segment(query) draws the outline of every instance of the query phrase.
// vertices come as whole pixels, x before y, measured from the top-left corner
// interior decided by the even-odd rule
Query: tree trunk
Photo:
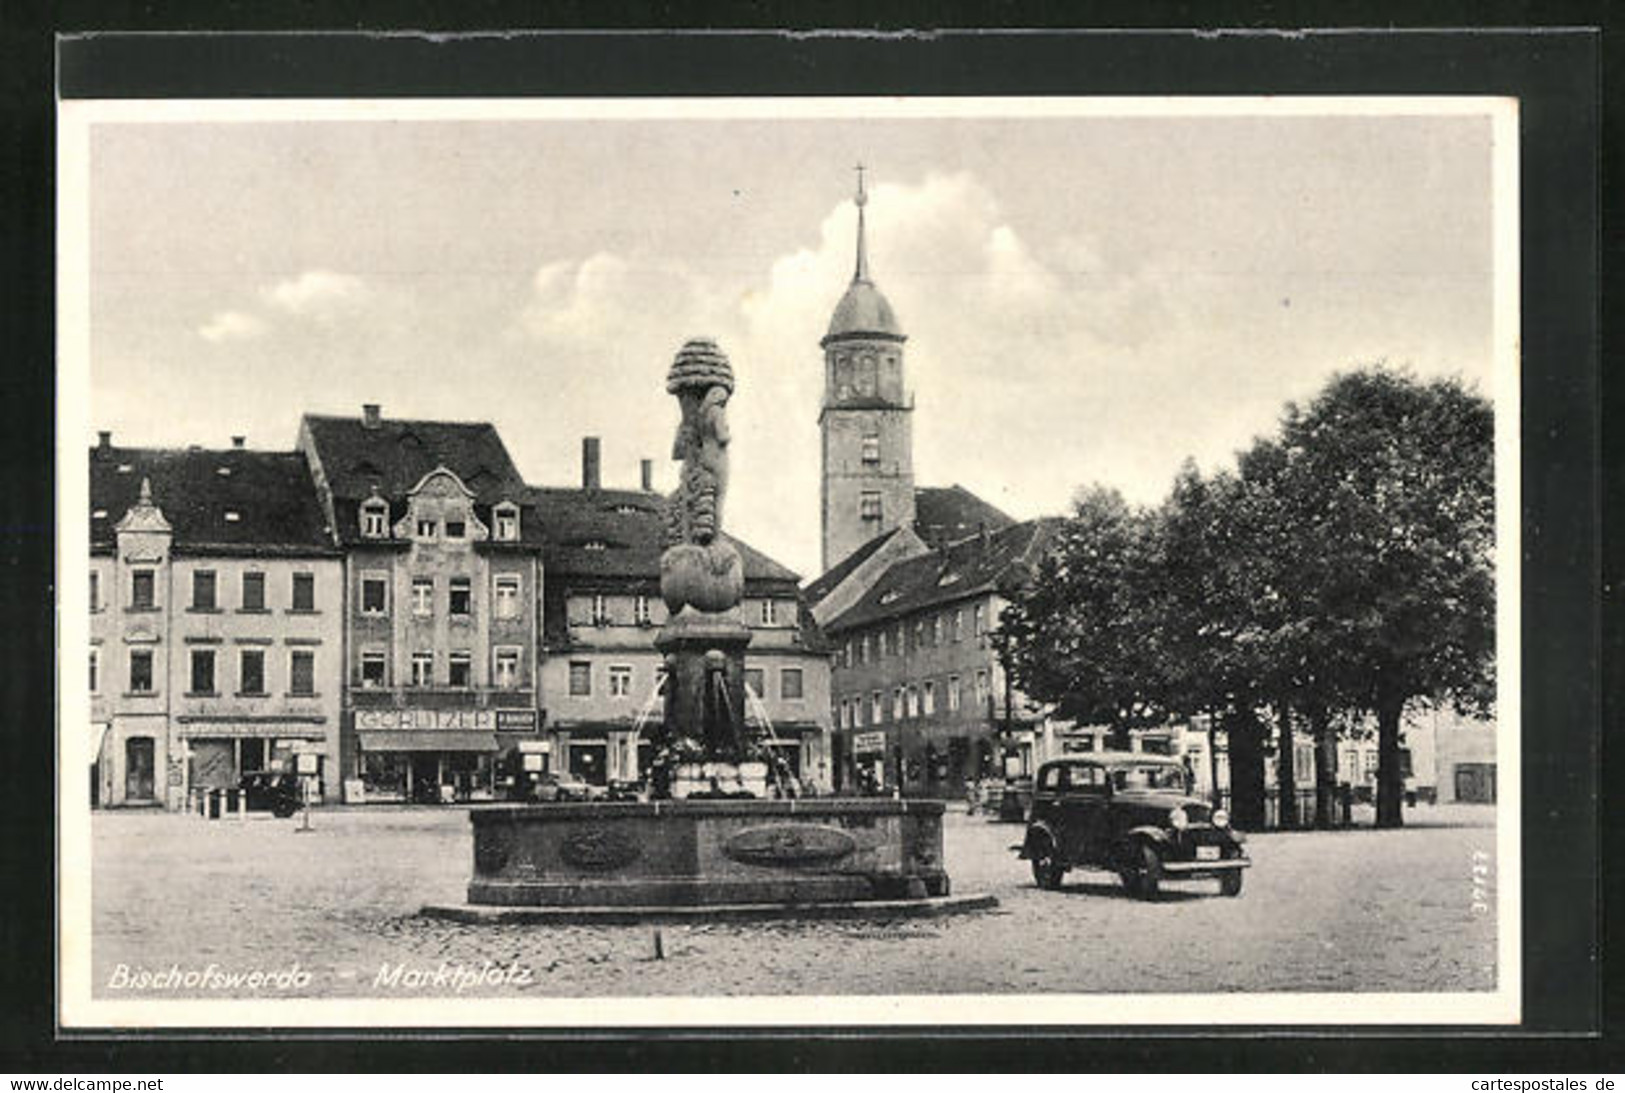
[[[1258,831],[1265,827],[1265,795],[1266,781],[1261,729],[1256,714],[1249,709],[1231,713],[1226,724],[1230,770],[1232,823],[1241,830]]]
[[[1283,701],[1278,704],[1277,761],[1278,825],[1282,830],[1290,830],[1298,827],[1296,806],[1295,747],[1291,709],[1290,704]]]
[[[1403,781],[1399,762],[1400,728],[1404,699],[1385,697],[1378,703],[1378,764],[1376,818],[1376,828],[1395,828],[1403,826]]]
[[[1336,826],[1337,764],[1337,738],[1329,712],[1324,710],[1311,711],[1312,731],[1315,743],[1315,826],[1320,829],[1329,829]]]

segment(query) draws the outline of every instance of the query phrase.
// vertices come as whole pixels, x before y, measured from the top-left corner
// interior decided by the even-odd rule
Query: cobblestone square
[[[468,815],[461,808],[317,810],[310,831],[264,816],[218,821],[152,811],[108,811],[93,816],[93,992],[96,997],[578,996],[1303,991],[1481,991],[1495,986],[1494,809],[1467,805],[1409,809],[1405,829],[1261,834],[1248,842],[1254,863],[1239,899],[1221,898],[1212,880],[1173,886],[1158,903],[1137,902],[1106,874],[1072,873],[1060,892],[1040,891],[1010,849],[1023,828],[950,812],[944,844],[955,892],[995,894],[997,910],[927,920],[689,924],[661,926],[664,959],[655,959],[653,926],[465,926],[418,917],[424,903],[461,901],[472,863]],[[298,984],[143,987],[141,976],[214,967],[220,975],[284,972],[297,962]],[[1474,864],[1490,862],[1475,891]]]

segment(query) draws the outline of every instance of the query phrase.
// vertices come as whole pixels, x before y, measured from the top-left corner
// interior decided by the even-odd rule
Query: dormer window
[[[387,517],[388,513],[387,504],[381,500],[372,500],[363,504],[361,511],[361,527],[363,536],[369,538],[381,538],[386,535]]]
[[[232,473],[232,469],[228,466],[219,466],[216,470],[217,475],[223,477],[229,477]]]
[[[895,590],[888,590],[880,596],[879,603],[882,605],[888,605],[900,598],[900,593]]]
[[[493,513],[495,527],[494,536],[497,541],[508,542],[518,541],[519,535],[519,514],[517,506],[507,503],[494,506]]]
[[[133,472],[133,465],[128,463],[122,463],[117,465],[116,471],[120,474],[129,474]]]
[[[108,515],[107,510],[98,508],[92,511],[92,519],[106,519]]]
[[[608,546],[607,541],[595,539],[587,541],[583,545],[583,549],[590,551],[599,552],[607,550]]]
[[[226,510],[224,514],[225,521],[231,523],[239,522],[241,517],[240,513],[236,510]]]
[[[960,573],[951,570],[943,573],[937,580],[939,587],[944,587],[949,586],[958,582],[962,579]]]
[[[419,518],[416,522],[416,537],[421,540],[431,540],[435,538],[437,533],[437,521],[425,518]]]

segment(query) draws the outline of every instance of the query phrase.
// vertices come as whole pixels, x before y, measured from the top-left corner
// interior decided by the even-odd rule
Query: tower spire
[[[869,277],[866,244],[865,206],[867,202],[867,196],[864,186],[865,165],[858,163],[855,168],[858,178],[855,200],[858,216],[856,263],[853,282],[869,282]]]

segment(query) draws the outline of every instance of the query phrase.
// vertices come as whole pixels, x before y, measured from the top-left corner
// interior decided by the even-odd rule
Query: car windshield
[[[1184,772],[1179,766],[1153,765],[1120,767],[1111,771],[1114,788],[1118,790],[1171,790],[1184,792],[1186,788]]]

